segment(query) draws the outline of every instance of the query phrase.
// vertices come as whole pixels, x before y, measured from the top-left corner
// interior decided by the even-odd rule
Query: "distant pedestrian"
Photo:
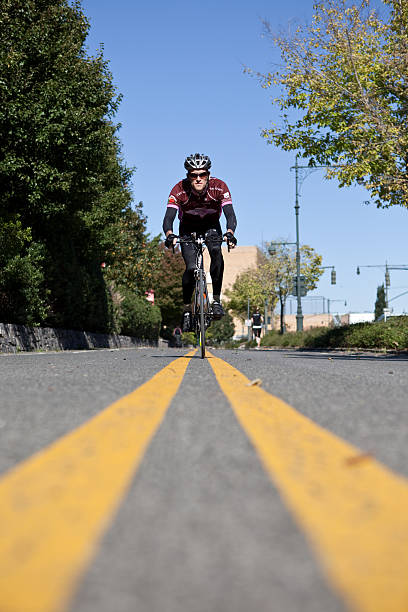
[[[182,334],[182,331],[180,327],[176,327],[173,332],[175,347],[177,348],[181,348],[182,346],[182,342],[181,338]]]
[[[255,311],[252,316],[252,328],[256,341],[257,345],[256,348],[259,349],[260,347],[261,338],[262,324],[263,320],[258,308],[256,308]]]

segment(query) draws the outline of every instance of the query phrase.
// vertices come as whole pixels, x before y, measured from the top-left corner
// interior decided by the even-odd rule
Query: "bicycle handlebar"
[[[181,238],[177,235],[177,240],[175,244],[182,244],[182,243],[186,244],[190,243],[195,244],[206,244],[206,239],[204,235],[198,235],[191,234],[191,238]],[[228,253],[231,249],[230,240],[222,238],[217,238],[212,236],[208,238],[208,242],[211,242],[221,244],[225,241],[227,243]],[[174,251],[174,244],[173,246],[173,253]],[[201,239],[201,242],[198,240]]]

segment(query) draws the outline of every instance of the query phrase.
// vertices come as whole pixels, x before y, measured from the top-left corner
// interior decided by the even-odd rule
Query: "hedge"
[[[121,292],[123,296],[120,306],[120,312],[118,316],[118,322],[119,332],[123,335],[133,336],[142,339],[157,341],[159,337],[159,333],[161,324],[161,316],[160,309],[156,306],[149,303],[145,298],[130,291]]]
[[[332,328],[316,328],[302,332],[291,332],[281,335],[276,331],[268,332],[261,341],[261,345],[266,346],[296,347],[309,348],[351,348],[374,349],[408,349],[408,316],[391,317],[385,322],[362,323]]]

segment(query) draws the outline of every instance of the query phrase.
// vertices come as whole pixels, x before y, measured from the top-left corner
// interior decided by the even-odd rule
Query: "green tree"
[[[375,304],[375,310],[374,314],[375,316],[375,320],[377,320],[383,313],[385,307],[386,309],[386,301],[384,284],[383,284],[377,287],[377,296]]]
[[[155,293],[155,302],[160,308],[162,316],[162,325],[170,329],[170,333],[175,326],[180,324],[183,308],[183,298],[181,281],[185,266],[180,250],[177,246],[174,253],[162,244],[160,248],[162,253],[159,269],[153,286]]]
[[[243,321],[247,318],[248,310],[248,299],[251,310],[257,307],[262,309],[265,299],[268,298],[271,305],[274,308],[277,298],[275,291],[275,284],[271,283],[267,285],[265,281],[266,272],[270,271],[270,268],[266,268],[266,263],[261,266],[249,268],[237,276],[231,289],[226,289],[225,294],[228,300],[227,307],[232,313]]]
[[[153,288],[160,272],[161,260],[164,252],[159,248],[160,236],[151,239],[146,231],[146,224],[147,220],[142,211],[141,201],[134,209],[129,204],[121,213],[117,224],[110,228],[110,235],[111,248],[106,255],[106,280],[116,288],[124,287],[144,296],[145,292]]]
[[[265,139],[287,151],[296,150],[313,165],[329,165],[336,166],[327,171],[327,178],[337,178],[341,187],[356,182],[365,186],[378,206],[408,205],[408,128],[407,82],[408,74],[408,3],[404,0],[382,0],[387,9],[381,13],[374,11],[371,0],[362,0],[350,6],[347,0],[324,0],[314,4],[314,14],[310,25],[299,26],[291,36],[273,34],[267,22],[266,33],[280,49],[283,68],[264,75],[258,74],[264,88],[277,87],[281,94],[272,101],[280,111],[281,121],[262,132]]]
[[[247,302],[250,298],[251,310],[257,307],[262,311],[265,298],[268,298],[269,304],[273,311],[279,299],[281,316],[281,333],[284,329],[284,311],[287,298],[292,290],[293,278],[296,273],[296,261],[295,254],[284,245],[277,242],[266,243],[263,262],[255,268],[250,268],[239,275],[235,281],[232,289],[225,292],[229,299],[228,307],[235,315],[244,320],[247,315]],[[323,272],[321,267],[322,257],[316,253],[312,247],[303,244],[300,248],[301,260],[301,273],[305,278],[305,285],[307,292],[316,288],[318,280]]]
[[[161,324],[161,318],[160,309],[155,305],[150,304],[146,299],[123,287],[121,295],[122,297],[120,310],[119,329],[120,333],[126,335],[148,340],[154,341],[158,340]]]
[[[274,273],[275,289],[280,305],[280,332],[284,334],[284,318],[286,302],[288,297],[293,292],[293,280],[296,274],[296,256],[287,246],[276,242],[266,243],[266,251],[269,255],[269,264]],[[313,248],[307,245],[300,246],[300,274],[305,277],[305,287],[306,291],[312,291],[317,287],[317,283],[324,270],[321,267],[322,257],[315,252]]]
[[[209,327],[206,335],[209,343],[216,344],[220,344],[226,342],[232,338],[235,332],[235,329],[232,316],[227,312],[226,312],[225,316],[221,319],[217,321],[213,321]]]
[[[159,246],[160,236],[151,239],[146,231],[146,219],[142,210],[141,201],[134,209],[128,204],[121,213],[118,221],[109,228],[109,241],[110,247],[106,254],[106,260],[102,263],[105,279],[109,289],[113,307],[114,331],[129,335],[131,329],[138,330],[139,337],[146,338],[149,330],[156,329],[156,313],[157,305],[152,309],[145,296],[146,292],[154,288],[155,280],[160,272],[160,264],[162,257],[162,252]],[[146,323],[146,328],[144,332],[140,331]]]
[[[45,308],[37,310],[36,319],[52,325],[102,331],[111,330],[113,325],[111,301],[101,271],[101,263],[112,249],[114,230],[123,210],[129,205],[131,195],[127,185],[131,172],[122,162],[119,142],[116,134],[118,126],[112,122],[120,100],[113,87],[111,74],[101,51],[94,57],[88,57],[84,45],[89,27],[78,0],[70,4],[67,0],[0,0],[0,132],[2,139],[0,158],[0,219],[19,216],[24,231],[29,230],[33,245],[40,245],[41,259],[37,258],[38,273],[44,279],[41,300],[46,300]]]
[[[23,229],[20,218],[16,216],[7,220],[0,218],[0,311],[2,321],[22,324],[35,325],[46,316],[44,281],[42,270],[43,252],[40,244],[33,243],[30,229]]]

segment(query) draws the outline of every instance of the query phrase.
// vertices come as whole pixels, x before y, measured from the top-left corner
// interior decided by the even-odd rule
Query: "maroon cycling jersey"
[[[210,177],[207,188],[204,193],[198,194],[192,190],[190,182],[185,179],[176,184],[171,191],[168,200],[167,207],[178,209],[178,217],[183,226],[194,228],[217,226],[221,215],[223,206],[228,204],[232,204],[230,193],[226,183],[219,179]]]

